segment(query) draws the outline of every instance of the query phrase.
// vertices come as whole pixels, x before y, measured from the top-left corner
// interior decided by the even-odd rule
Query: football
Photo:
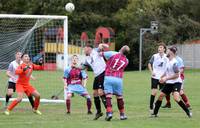
[[[71,13],[72,12],[75,10],[75,7],[73,3],[68,3],[65,5],[65,9],[66,11]]]

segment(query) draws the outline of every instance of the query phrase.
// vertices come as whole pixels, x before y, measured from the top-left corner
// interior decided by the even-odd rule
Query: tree
[[[181,43],[185,41],[185,40],[199,38],[200,36],[200,26],[199,20],[200,22],[199,12],[200,6],[198,0],[142,0],[144,1],[138,0],[130,0],[128,5],[126,9],[120,9],[115,16],[117,20],[119,20],[122,27],[123,28],[120,32],[118,39],[120,39],[120,42],[126,42],[121,44],[122,45],[126,44],[130,45],[133,52],[131,52],[130,59],[131,60],[129,68],[134,69],[138,69],[139,62],[138,59],[139,50],[138,52],[139,36],[139,32],[140,28],[150,28],[150,21],[154,20],[159,21],[159,34],[157,35],[148,34],[144,35],[143,56],[143,68],[146,68],[148,61],[150,57],[157,49],[155,49],[156,43],[159,40],[163,40],[167,44]]]
[[[198,39],[200,38],[200,4],[199,0],[29,0],[28,2],[25,0],[1,0],[0,5],[0,13],[25,14],[54,15],[68,15],[69,19],[69,27],[70,39],[76,39],[80,37],[81,32],[86,31],[90,34],[90,38],[94,38],[96,28],[100,26],[111,27],[115,30],[116,36],[116,44],[117,50],[123,45],[129,45],[131,48],[131,54],[128,56],[129,60],[129,64],[128,68],[132,70],[138,69],[139,41],[139,32],[140,28],[150,28],[150,22],[154,20],[159,21],[159,34],[153,35],[147,32],[144,36],[143,57],[143,64],[145,69],[151,55],[156,51],[155,47],[158,40],[163,40],[166,44],[183,43],[185,40]],[[75,4],[75,11],[72,13],[67,13],[64,8],[65,4],[70,1]]]

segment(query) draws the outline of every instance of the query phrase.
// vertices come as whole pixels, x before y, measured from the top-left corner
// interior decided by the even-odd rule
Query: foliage
[[[182,43],[186,40],[199,39],[200,37],[200,4],[199,0],[29,0],[27,3],[27,0],[1,0],[0,5],[0,12],[3,13],[26,14],[67,15],[69,16],[69,39],[77,39],[83,31],[88,31],[90,38],[94,38],[96,28],[100,26],[111,27],[115,30],[116,34],[116,50],[119,50],[120,47],[125,44],[129,45],[131,48],[131,55],[129,55],[130,62],[129,69],[138,69],[139,38],[139,34],[140,28],[150,28],[150,22],[154,20],[159,21],[159,32],[156,36],[148,33],[144,35],[144,45],[143,54],[144,52],[143,68],[146,68],[146,64],[148,59],[152,52],[156,52],[154,41],[163,40],[167,44]],[[76,10],[72,13],[67,13],[64,8],[64,7],[67,2],[74,2]],[[152,45],[147,44],[148,41]]]

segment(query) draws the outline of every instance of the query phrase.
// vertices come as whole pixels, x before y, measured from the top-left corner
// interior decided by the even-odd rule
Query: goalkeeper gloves
[[[27,69],[29,69],[30,68],[28,64],[25,68],[23,68],[24,73]]]

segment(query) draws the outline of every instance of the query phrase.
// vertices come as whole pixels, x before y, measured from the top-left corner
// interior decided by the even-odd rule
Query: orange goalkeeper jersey
[[[32,73],[33,70],[43,70],[43,66],[39,65],[31,64],[28,65],[24,63],[20,64],[22,65],[19,65],[15,72],[18,76],[17,84],[20,84],[25,85],[29,84],[30,77]],[[22,70],[27,67],[28,66],[27,70],[26,71]]]

